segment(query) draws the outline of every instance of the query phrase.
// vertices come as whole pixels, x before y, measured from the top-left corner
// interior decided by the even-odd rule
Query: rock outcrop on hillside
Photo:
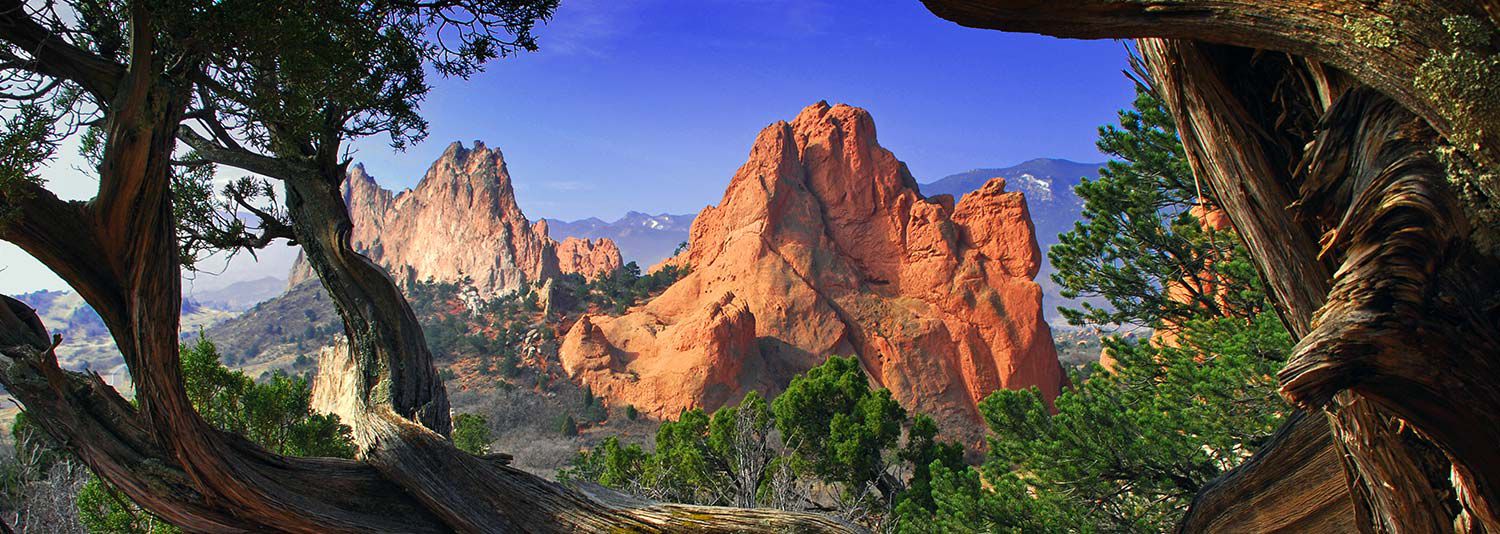
[[[361,165],[352,166],[342,190],[353,222],[352,246],[388,270],[400,285],[426,280],[453,281],[468,275],[481,295],[500,294],[571,271],[560,266],[557,242],[550,237],[545,223],[532,224],[518,206],[502,153],[476,140],[470,149],[455,141],[431,167],[415,188],[397,193],[380,187]],[[619,261],[619,252],[613,243],[592,243],[587,246],[571,245],[575,253],[582,248],[589,256],[571,259],[570,267],[586,269],[585,275]],[[305,260],[300,256],[288,279],[292,288],[314,275]]]
[[[364,409],[360,404],[358,380],[361,374],[356,367],[356,363],[350,353],[346,339],[340,337],[334,344],[320,349],[317,355],[318,366],[311,385],[310,407],[316,412],[337,415],[344,424],[355,425]]]
[[[828,355],[857,354],[867,372],[909,409],[932,415],[960,434],[978,435],[977,401],[999,388],[1038,387],[1048,399],[1055,397],[1065,380],[1042,312],[1040,287],[1033,281],[1041,262],[1024,197],[996,179],[956,204],[950,195],[923,198],[905,165],[877,144],[873,120],[863,109],[819,103],[803,110],[794,121],[774,123],[759,134],[748,160],[733,177],[719,206],[704,208],[693,224],[689,249],[671,261],[691,265],[692,272],[656,298],[620,317],[594,316],[581,320],[566,334],[560,355],[567,372],[607,398],[657,416],[670,416],[685,408],[715,408],[753,389],[777,393],[793,376],[822,362]]]
[[[574,237],[567,237],[560,242],[556,248],[559,268],[563,273],[578,273],[591,280],[611,273],[622,266],[622,255],[620,250],[612,240],[606,238],[594,239],[582,239]]]
[[[1053,158],[1036,158],[1013,166],[1000,168],[981,168],[951,175],[930,183],[920,185],[923,194],[932,197],[943,194],[950,194],[956,199],[981,188],[994,177],[1006,178],[1008,189],[1025,194],[1041,252],[1041,267],[1035,280],[1042,286],[1045,300],[1044,315],[1055,325],[1060,323],[1061,316],[1057,309],[1059,305],[1078,309],[1085,301],[1096,305],[1103,304],[1102,299],[1081,297],[1069,299],[1062,295],[1062,288],[1050,278],[1054,272],[1047,254],[1048,249],[1059,242],[1059,235],[1072,230],[1076,221],[1081,219],[1085,201],[1075,193],[1075,188],[1083,178],[1095,180],[1104,163],[1082,163]]]

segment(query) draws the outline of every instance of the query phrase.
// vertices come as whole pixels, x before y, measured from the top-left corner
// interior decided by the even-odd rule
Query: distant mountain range
[[[984,168],[951,175],[930,183],[919,185],[923,194],[929,197],[942,194],[951,194],[957,200],[965,194],[977,190],[993,177],[1004,177],[1007,181],[1007,190],[1024,192],[1035,229],[1038,242],[1045,259],[1047,250],[1059,241],[1057,235],[1071,230],[1075,222],[1081,219],[1083,201],[1072,190],[1084,176],[1093,180],[1105,163],[1081,163],[1063,159],[1039,158],[1006,168]],[[1061,315],[1055,310],[1058,305],[1073,305],[1060,296],[1060,290],[1051,279],[1053,269],[1048,258],[1044,263],[1037,278],[1046,295],[1046,313],[1050,322]]]
[[[61,367],[72,370],[91,370],[101,374],[106,381],[118,388],[129,388],[129,376],[120,353],[103,320],[77,293],[69,290],[57,291],[43,290],[14,296],[15,298],[33,309],[50,333],[62,336],[62,343],[55,349]],[[179,328],[183,339],[193,338],[203,328],[207,328],[236,316],[237,312],[203,304],[191,298],[183,298]]]
[[[553,237],[560,240],[567,237],[586,239],[609,238],[615,242],[626,262],[634,261],[643,269],[671,256],[679,244],[688,241],[690,228],[695,214],[660,214],[654,215],[632,211],[611,223],[595,217],[572,221],[546,219]]]
[[[286,289],[287,283],[285,279],[272,276],[266,276],[257,279],[235,282],[221,288],[204,290],[193,289],[184,292],[185,298],[189,297],[205,306],[233,312],[241,312],[259,303],[281,295]]]

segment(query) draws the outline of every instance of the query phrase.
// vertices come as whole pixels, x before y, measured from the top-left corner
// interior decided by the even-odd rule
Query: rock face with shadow
[[[613,242],[605,239],[562,246],[549,236],[546,222],[531,223],[518,206],[502,153],[477,141],[469,148],[453,142],[413,189],[395,192],[382,188],[361,164],[352,167],[342,188],[353,224],[350,241],[354,248],[387,269],[400,285],[430,279],[452,282],[468,276],[481,294],[488,296],[518,290],[523,284],[540,283],[561,273],[579,272],[590,278],[620,265],[620,252]],[[289,288],[314,277],[309,265],[299,256],[289,278]],[[560,262],[559,251],[567,253],[566,262]]]
[[[792,122],[778,122],[761,131],[745,164],[735,173],[720,204],[703,209],[692,226],[690,247],[669,262],[690,267],[692,271],[658,297],[617,317],[591,316],[577,322],[565,337],[560,356],[567,371],[600,395],[658,417],[671,417],[687,407],[713,409],[752,390],[776,394],[795,376],[833,355],[857,355],[870,377],[910,410],[934,415],[951,433],[975,442],[982,431],[976,403],[996,389],[1037,387],[1050,401],[1065,381],[1042,310],[1041,292],[1034,279],[1041,261],[1024,196],[1005,190],[1004,179],[995,179],[957,203],[948,194],[924,199],[905,165],[877,143],[873,118],[863,109],[820,102],[803,110]]]

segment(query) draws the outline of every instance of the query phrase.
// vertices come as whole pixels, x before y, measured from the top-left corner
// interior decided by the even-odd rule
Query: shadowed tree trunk
[[[1301,531],[1311,525],[1338,525],[1370,532],[1500,532],[1495,511],[1500,503],[1500,370],[1492,358],[1500,353],[1497,279],[1490,218],[1497,189],[1495,123],[1500,100],[1492,90],[1498,73],[1484,61],[1495,53],[1495,2],[1217,1],[1076,1],[924,0],[935,13],[966,25],[1076,37],[1167,37],[1236,45],[1219,47],[1182,40],[1144,39],[1141,53],[1178,125],[1191,165],[1233,220],[1290,331],[1301,340],[1281,376],[1283,395],[1300,407],[1325,413],[1296,417],[1253,459],[1200,493],[1182,531]],[[1341,457],[1347,485],[1287,484],[1327,470],[1329,459]]]
[[[1391,192],[1383,180],[1405,180],[1439,188],[1446,187],[1432,157],[1421,150],[1432,145],[1431,135],[1399,106],[1367,89],[1328,94],[1334,101],[1326,106],[1322,90],[1277,90],[1286,87],[1321,88],[1341,85],[1323,74],[1278,54],[1253,60],[1250,50],[1208,46],[1176,41],[1146,41],[1141,50],[1175,113],[1195,171],[1210,184],[1244,236],[1248,248],[1277,296],[1291,332],[1301,338],[1288,372],[1306,358],[1315,335],[1328,327],[1333,302],[1351,298],[1334,293],[1356,267],[1350,263],[1370,256],[1337,254],[1358,229],[1368,248],[1383,247],[1382,237],[1403,232],[1393,228],[1370,229],[1353,207],[1361,203],[1413,206],[1416,199],[1379,198]],[[1328,407],[1333,441],[1347,464],[1358,522],[1385,531],[1451,531],[1456,507],[1446,502],[1441,488],[1449,466],[1432,445],[1409,431],[1387,411],[1352,389],[1311,406]],[[1275,476],[1293,476],[1303,465],[1263,462],[1245,471],[1268,470]],[[1320,116],[1305,133],[1273,122],[1297,123],[1296,113]],[[1295,304],[1286,294],[1301,287],[1325,292],[1325,296],[1310,292],[1311,306]],[[1231,525],[1201,506],[1192,511],[1186,530],[1207,517]],[[1267,102],[1282,102],[1290,109],[1277,114],[1265,113]],[[1384,276],[1401,270],[1383,267],[1364,272],[1368,276]],[[1287,486],[1286,502],[1298,502],[1302,490]],[[1304,154],[1294,149],[1310,136],[1316,140]],[[1403,129],[1417,138],[1396,146]],[[1453,207],[1452,196],[1437,192],[1433,196]],[[1403,329],[1415,325],[1409,318],[1391,323]],[[1359,287],[1380,286],[1375,280],[1355,280]],[[1345,376],[1367,378],[1365,369]],[[1220,491],[1234,491],[1234,485],[1220,485]],[[1246,76],[1266,83],[1245,84]],[[1317,208],[1341,210],[1318,214]]]

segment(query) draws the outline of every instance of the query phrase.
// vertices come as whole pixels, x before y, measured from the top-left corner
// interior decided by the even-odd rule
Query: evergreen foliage
[[[900,437],[906,412],[885,389],[872,390],[856,357],[831,357],[827,362],[792,380],[786,391],[776,398],[773,404],[776,426],[793,446],[799,457],[807,462],[814,473],[825,480],[842,483],[848,489],[857,491],[874,482],[884,496],[891,497],[896,489],[882,477],[888,464],[884,453],[893,448]]]
[[[1171,530],[1203,485],[1244,461],[1279,426],[1290,409],[1275,395],[1275,375],[1292,343],[1276,316],[1263,313],[1247,324],[1238,318],[1197,319],[1185,326],[1179,345],[1168,347],[1146,342],[1112,340],[1108,343],[1119,359],[1114,373],[1098,372],[1057,398],[1055,415],[1049,411],[1035,390],[999,391],[984,400],[980,409],[991,431],[989,460],[980,468],[963,469],[933,461],[933,510],[901,509],[903,520],[911,521],[910,531],[1003,531],[1013,527],[1040,532],[1093,531],[1158,532]],[[973,481],[982,479],[989,488],[979,491]]]
[[[483,455],[490,453],[490,445],[493,439],[488,421],[483,417],[475,414],[461,413],[454,418],[454,428],[452,434],[452,440],[455,447],[475,455]]]
[[[913,472],[906,491],[901,494],[897,506],[898,514],[903,507],[912,511],[914,507],[929,511],[935,510],[936,505],[933,495],[933,473],[935,469],[959,470],[964,467],[964,450],[960,444],[943,442],[937,440],[938,428],[937,424],[931,417],[920,414],[914,418],[905,444],[901,449],[899,458],[913,466]]]
[[[311,386],[306,376],[289,376],[280,371],[274,372],[263,383],[257,383],[242,371],[232,370],[223,365],[220,354],[212,342],[201,336],[196,343],[181,348],[181,362],[185,387],[189,399],[204,419],[221,430],[241,435],[277,454],[293,456],[311,456],[353,458],[354,448],[349,428],[341,423],[336,415],[316,413],[311,407]]]
[[[1121,111],[1121,126],[1101,128],[1099,147],[1120,158],[1101,170],[1100,179],[1079,186],[1078,193],[1086,202],[1085,218],[1051,250],[1057,280],[1071,295],[1101,296],[1112,306],[1065,310],[1071,322],[1109,328],[1126,323],[1154,328],[1166,334],[1145,341],[1106,337],[1104,347],[1116,362],[1107,373],[1094,368],[1073,377],[1074,387],[1064,391],[1050,408],[1034,390],[994,392],[979,407],[990,432],[988,457],[981,467],[964,467],[937,460],[930,463],[930,500],[903,502],[897,512],[899,532],[1160,532],[1173,530],[1195,494],[1211,480],[1244,462],[1280,425],[1291,409],[1276,395],[1276,376],[1293,343],[1278,317],[1268,307],[1260,281],[1232,232],[1206,232],[1189,212],[1200,200],[1167,111],[1148,88],[1140,87],[1134,110]],[[1207,273],[1212,283],[1196,287],[1179,281]]]
[[[1081,310],[1059,308],[1072,324],[1157,326],[1160,321],[1179,322],[1203,315],[1249,317],[1263,309],[1264,295],[1253,283],[1259,277],[1247,260],[1237,237],[1224,232],[1207,232],[1189,211],[1200,204],[1200,190],[1188,166],[1173,120],[1161,100],[1145,87],[1139,87],[1133,109],[1119,112],[1119,126],[1100,127],[1098,149],[1116,158],[1101,169],[1097,180],[1083,180],[1074,191],[1085,203],[1083,218],[1049,250],[1049,259],[1056,270],[1052,279],[1062,287],[1064,298],[1100,297],[1110,305],[1104,308],[1084,302]],[[1173,281],[1209,273],[1223,292],[1212,296],[1178,283],[1180,294],[1191,298],[1175,298],[1168,293]]]
[[[562,293],[568,296],[568,306],[559,311],[581,311],[593,306],[613,314],[621,314],[641,301],[663,291],[687,274],[688,270],[670,265],[648,274],[642,274],[640,267],[634,262],[630,262],[614,271],[589,282],[577,273],[570,273],[557,279]]]
[[[477,357],[480,363],[478,372],[485,375],[498,374],[507,378],[517,378],[523,374],[523,351],[529,342],[548,330],[537,321],[536,312],[528,309],[528,300],[535,298],[536,293],[525,286],[526,291],[508,293],[487,299],[479,299],[471,281],[466,279],[455,282],[424,281],[411,284],[405,291],[414,311],[420,319],[425,338],[436,362],[451,362],[466,357]]]
[[[698,409],[685,411],[674,421],[664,421],[656,433],[653,452],[612,437],[580,455],[559,476],[569,482],[587,481],[652,499],[700,504],[801,509],[823,502],[835,503],[850,518],[874,525],[886,519],[891,503],[911,501],[931,509],[930,464],[961,466],[963,453],[960,445],[938,441],[935,421],[922,415],[911,421],[884,389],[872,389],[856,358],[834,357],[795,380],[773,403],[751,391],[738,404],[725,406],[710,414]],[[908,428],[904,445],[900,447],[903,428]]]

